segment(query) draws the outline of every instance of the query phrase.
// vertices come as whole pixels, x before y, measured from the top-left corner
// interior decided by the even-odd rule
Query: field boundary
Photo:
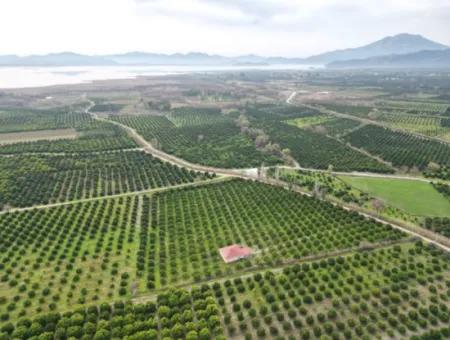
[[[143,147],[145,151],[160,159],[182,167],[197,171],[210,172],[222,175],[256,181],[284,188],[288,188],[289,184],[279,180],[265,178],[245,173],[245,169],[241,170],[233,169],[224,169],[209,167],[191,163],[172,155],[168,154],[161,150],[155,148],[147,141],[134,129],[121,123],[100,117],[96,114],[89,111],[94,102],[90,101],[90,105],[86,109],[86,113],[91,114],[93,118],[119,126],[126,130],[135,141],[139,145]],[[339,203],[329,200],[329,202],[346,210],[350,211],[354,211],[365,217],[370,218],[382,223],[390,225],[395,228],[403,231],[413,236],[421,238],[425,242],[433,244],[450,253],[450,240],[443,239],[444,236],[438,235],[435,233],[424,229],[418,226],[412,227],[405,224],[390,220],[372,213],[363,209],[357,209],[351,206]],[[296,186],[291,186],[292,190],[303,195],[312,196],[312,195]]]
[[[416,241],[418,239],[414,237],[406,237],[402,239],[391,241],[392,240],[378,242],[376,243],[363,245],[326,252],[306,256],[301,258],[288,260],[275,265],[263,265],[255,266],[244,269],[237,273],[231,274],[233,275],[226,274],[209,279],[200,280],[196,282],[182,283],[170,286],[178,289],[187,288],[204,284],[210,284],[216,282],[221,282],[224,280],[231,280],[235,278],[245,278],[254,274],[269,271],[278,272],[284,270],[282,269],[297,264],[307,263],[340,256],[346,256],[356,252],[372,251],[378,249],[386,248],[395,245],[409,243]],[[152,297],[156,297],[161,292],[167,291],[167,286],[153,291],[151,294],[138,294],[130,300],[135,304],[150,301]]]
[[[40,130],[17,132],[4,132],[0,133],[0,146],[10,145],[14,144],[25,143],[30,143],[38,141],[46,140],[47,141],[76,139],[80,134],[73,128],[62,128],[60,129],[52,129]]]
[[[172,190],[186,188],[195,187],[199,187],[227,181],[233,178],[229,176],[220,176],[215,178],[211,179],[179,184],[174,185],[155,188],[145,189],[144,190],[127,192],[116,194],[111,195],[99,196],[87,198],[68,201],[58,202],[47,204],[37,205],[28,207],[5,209],[7,210],[0,211],[0,215],[10,213],[24,211],[28,211],[38,209],[46,209],[56,207],[76,204],[95,201],[106,199],[111,199],[123,197],[143,195],[146,194],[150,194]]]
[[[398,128],[390,126],[388,123],[372,120],[343,113],[328,109],[320,105],[314,106],[316,105],[305,104],[301,104],[312,109],[317,109],[321,112],[336,116],[341,118],[345,118],[359,121],[368,125],[374,125],[388,129],[395,132],[399,132],[409,134],[416,137],[429,140],[433,140],[445,144],[450,145],[450,141],[437,137],[427,136],[416,132],[408,131]]]

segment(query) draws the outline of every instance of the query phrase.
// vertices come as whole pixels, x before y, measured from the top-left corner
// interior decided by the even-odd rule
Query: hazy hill
[[[112,65],[116,63],[102,56],[89,56],[68,52],[62,52],[64,53],[59,53],[43,55],[33,55],[21,57],[13,55],[0,56],[0,65],[7,66],[76,66],[99,65]]]
[[[228,58],[217,55],[211,55],[203,53],[195,53],[195,52],[184,54],[179,53],[173,54],[163,54],[139,52],[132,52],[128,53],[104,56],[108,59],[113,61],[118,64],[127,65],[211,65],[230,64]]]
[[[337,61],[360,59],[364,59],[381,56],[407,54],[426,50],[437,51],[449,48],[418,35],[400,34],[395,36],[385,38],[365,46],[329,52],[307,58],[264,57],[255,55],[249,55],[230,57],[202,53],[170,54],[165,54],[138,52],[99,56],[89,56],[69,52],[44,55],[34,55],[22,57],[11,55],[0,56],[0,66],[71,66],[126,65],[238,65],[299,64],[322,65]]]
[[[403,33],[393,36],[387,37],[362,47],[333,51],[310,57],[305,59],[305,62],[315,64],[327,64],[336,61],[360,59],[364,59],[381,56],[407,54],[427,50],[442,50],[448,48],[447,46],[434,42],[419,35],[415,35]]]
[[[446,50],[428,51],[422,51],[408,54],[384,56],[362,59],[340,61],[336,61],[328,64],[327,67],[332,68],[450,68],[450,49],[444,49]]]
[[[299,58],[268,57],[264,57],[255,55],[246,55],[234,57],[228,57],[217,55],[211,55],[203,53],[195,53],[195,52],[184,54],[160,54],[140,52],[131,52],[123,54],[104,56],[107,58],[119,64],[134,65],[216,65],[267,64],[282,64],[303,63],[303,59]]]

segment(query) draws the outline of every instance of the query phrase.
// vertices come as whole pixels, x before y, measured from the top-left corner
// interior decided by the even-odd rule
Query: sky
[[[450,46],[450,0],[248,0],[0,0],[0,54],[41,54],[66,51],[95,55],[139,51],[163,53],[185,53],[193,51],[230,56],[249,54],[270,56],[304,57],[335,49],[361,46],[383,37],[404,32],[423,35],[428,38]]]

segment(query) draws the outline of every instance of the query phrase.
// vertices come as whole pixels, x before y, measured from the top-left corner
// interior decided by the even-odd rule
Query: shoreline
[[[0,66],[0,90],[15,90],[56,86],[88,84],[98,81],[124,80],[135,79],[142,77],[148,77],[203,73],[214,73],[240,71],[297,71],[313,69],[322,69],[324,66],[316,65],[288,64],[275,64],[271,65],[117,65],[113,66],[109,65],[91,66]]]

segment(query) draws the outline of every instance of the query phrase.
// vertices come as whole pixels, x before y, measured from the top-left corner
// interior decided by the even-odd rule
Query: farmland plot
[[[371,125],[367,125],[345,136],[344,139],[356,147],[361,148],[390,162],[396,167],[400,167],[404,166],[409,168],[416,167],[423,170],[431,162],[443,165],[450,165],[450,145],[436,141],[418,137],[410,134],[397,131],[393,131],[382,127]]]
[[[417,133],[432,137],[437,137],[448,140],[450,141],[450,118],[436,117],[427,116],[409,115],[398,113],[383,113],[376,116],[376,120],[382,122],[386,123],[391,127],[404,130],[410,132]]]
[[[407,113],[417,114],[421,115],[426,114],[434,114],[438,115],[444,113],[448,109],[449,105],[444,103],[431,102],[409,101],[400,101],[402,100],[394,101],[386,101],[378,102],[376,105],[381,108],[387,108],[399,110],[399,109],[404,111]]]
[[[333,119],[328,121],[322,124],[321,125],[329,135],[336,137],[340,137],[361,126],[360,122],[356,120],[343,118],[335,118]]]
[[[435,169],[426,169],[428,170],[424,171],[424,175],[427,177],[433,178],[437,178],[443,180],[450,180],[450,166],[440,166],[439,168]]]
[[[133,148],[138,145],[121,128],[108,123],[102,122],[95,120],[89,115],[85,113],[74,113],[72,120],[66,123],[76,130],[78,138],[72,139],[62,139],[54,141],[43,140],[31,142],[23,142],[0,146],[0,154],[40,153],[38,152],[49,153],[55,152],[74,153],[81,153],[97,151],[109,151]]]
[[[45,110],[21,110],[23,109],[0,110],[0,133],[9,132],[17,132],[41,130],[56,129],[68,128],[72,127],[74,128],[90,119],[89,115],[70,111],[66,108],[61,109]]]
[[[450,218],[446,218],[435,217],[431,218],[426,218],[424,221],[423,226],[427,229],[431,230],[435,232],[443,235],[449,238],[450,238]]]
[[[44,312],[60,310],[116,299],[130,293],[131,280],[136,280],[132,270],[137,250],[139,218],[139,197],[131,196],[125,198],[107,199],[44,209],[4,214],[0,215],[0,274],[0,289],[2,300],[0,307],[2,321],[20,316],[30,316]]]
[[[223,318],[227,337],[265,338],[290,337],[294,339],[318,339],[323,337],[337,339],[362,339],[385,338],[408,339],[412,336],[437,329],[449,334],[449,281],[450,277],[448,257],[441,252],[418,245],[409,244],[363,253],[357,253],[349,256],[325,259],[318,262],[300,264],[283,269],[282,273],[269,272],[213,284],[212,291],[223,311]]]
[[[373,111],[374,107],[369,106],[355,105],[350,105],[331,103],[326,103],[328,104],[323,104],[323,105],[326,109],[340,113],[351,115],[362,118],[367,118],[369,114],[369,113]]]
[[[231,118],[227,118],[217,114],[205,113],[199,115],[189,112],[185,115],[180,113],[169,115],[170,120],[166,117],[145,116],[133,117],[112,117],[110,118],[136,129],[145,139],[164,151],[170,153],[194,163],[203,164],[217,167],[234,168],[257,167],[262,163],[269,164],[280,163],[279,159],[256,149],[255,145],[252,139],[241,133],[239,128]],[[202,119],[206,114],[207,120]]]
[[[140,151],[121,152],[97,154],[63,155],[52,156],[46,155],[20,155],[12,157],[0,157],[0,206],[13,206],[20,207],[110,195],[190,182],[203,176],[201,174],[189,171],[164,162]]]
[[[349,119],[339,119],[324,114],[308,107],[282,106],[267,106],[252,106],[247,111],[250,121],[250,127],[265,131],[271,143],[279,144],[281,149],[287,149],[290,154],[302,167],[324,169],[331,167],[339,171],[359,171],[390,172],[394,171],[388,166],[381,163],[377,160],[349,147],[338,140],[326,135],[341,135],[361,124]]]
[[[311,255],[388,241],[401,240],[405,235],[392,227],[370,220],[336,207],[329,203],[320,201],[278,188],[242,180],[233,180],[219,184],[211,184],[200,187],[171,190],[147,195],[136,195],[85,202],[50,208],[0,214],[0,293],[5,298],[0,305],[0,315],[3,320],[48,311],[63,310],[97,302],[111,301],[119,297],[128,298],[134,295],[182,283],[187,284],[254,269],[286,264]],[[245,244],[253,248],[256,253],[253,258],[227,266],[219,256],[218,248],[234,243]]]
[[[421,216],[450,217],[450,201],[441,195],[430,183],[419,181],[415,182],[405,179],[368,177],[346,176],[338,176],[345,182],[358,189],[382,200],[388,204],[398,208],[412,215]]]
[[[401,238],[401,234],[391,228],[365,219],[355,214],[350,214],[329,204],[269,186],[238,180],[225,183],[212,185],[199,188],[157,193],[147,199],[144,208],[143,234],[141,234],[141,247],[137,266],[147,279],[146,285],[150,288],[158,288],[182,282],[206,279],[240,271],[246,268],[279,264],[295,259],[332,250],[357,246],[362,242],[375,242]],[[219,248],[235,243],[247,245],[257,250],[259,255],[242,263],[225,266],[218,252]]]
[[[39,339],[51,339],[64,337],[82,339],[90,338],[95,339],[148,339],[152,340],[163,339],[210,339],[223,337],[223,329],[221,323],[221,315],[217,304],[210,291],[196,289],[190,292],[183,290],[174,290],[157,296],[157,301],[135,305],[118,301],[113,304],[94,305],[61,314],[56,312],[45,314],[32,319],[24,319],[15,325],[9,323],[1,328],[0,337],[4,339],[26,337],[32,334]]]
[[[335,137],[339,137],[347,133],[356,128],[362,124],[360,121],[351,119],[341,118],[330,116],[322,115],[309,117],[299,118],[287,121],[291,125],[306,129],[312,128],[312,130],[320,133]]]
[[[435,249],[425,247],[420,242],[358,253],[289,266],[278,272],[268,271],[194,287],[190,291],[173,289],[158,295],[154,301],[136,304],[117,302],[111,305],[107,304],[85,306],[63,314],[55,311],[35,317],[23,319],[15,324],[7,323],[0,330],[3,339],[11,339],[30,334],[51,339],[64,336],[69,337],[103,339],[114,337],[132,339],[184,338],[189,339],[233,339],[284,338],[305,340],[323,338],[368,339],[377,338],[416,339],[442,339],[450,335],[449,318],[449,265],[445,254]]]
[[[280,122],[273,122],[265,121],[263,122],[257,122],[255,126],[264,130],[270,137],[272,141],[279,144],[283,148],[288,148],[295,159],[301,166],[311,168],[326,169],[330,166],[339,171],[362,171],[385,172],[393,172],[391,168],[366,155],[357,151],[334,139],[328,137],[322,134],[302,129]]]
[[[27,142],[41,140],[49,140],[68,139],[72,139],[77,137],[77,132],[73,129],[55,129],[53,130],[43,130],[24,132],[0,133],[0,145],[16,143],[21,142]]]

